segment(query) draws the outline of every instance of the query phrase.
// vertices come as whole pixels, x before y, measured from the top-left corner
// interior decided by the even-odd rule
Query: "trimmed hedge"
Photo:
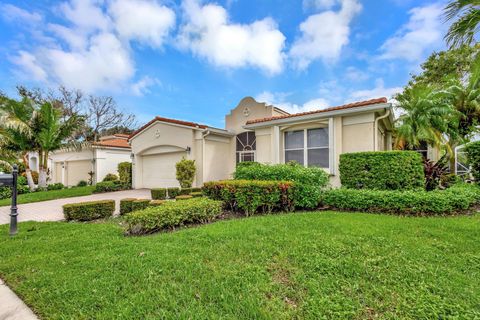
[[[467,152],[467,156],[468,162],[471,168],[471,173],[477,183],[480,183],[480,141],[476,141],[478,142],[473,142],[466,145],[465,150]]]
[[[176,187],[171,187],[173,188],[167,188],[168,198],[173,199],[175,199],[176,196],[180,195],[180,188]]]
[[[175,200],[187,200],[193,198],[193,196],[189,195],[180,195],[176,197],[175,196]]]
[[[154,207],[162,205],[168,201],[166,200],[152,200],[150,201],[148,206],[150,207]]]
[[[199,191],[201,192],[192,192],[190,195],[195,198],[196,197],[201,197],[203,196],[203,192]]]
[[[132,212],[132,206],[133,202],[137,200],[136,198],[126,198],[120,200],[120,215],[122,215]]]
[[[321,205],[336,209],[380,213],[387,213],[403,215],[440,215],[455,214],[467,210],[473,205],[479,203],[480,199],[480,188],[475,185],[461,184],[457,184],[445,190],[436,190],[427,192],[422,190],[369,190],[365,189],[361,190],[343,188],[326,191],[322,197]]]
[[[192,194],[194,192],[202,192],[202,188],[194,187],[192,187],[191,190]]]
[[[95,193],[101,193],[108,192],[119,191],[123,189],[122,186],[119,181],[105,181],[103,182],[98,182],[95,186],[94,194]]]
[[[173,229],[185,225],[199,223],[206,223],[212,221],[218,216],[222,214],[222,202],[204,198],[196,198],[183,201],[166,201],[163,205],[155,207],[151,207],[144,210],[133,212],[126,216],[126,233],[133,235],[145,234],[167,229]]]
[[[237,167],[233,177],[237,180],[256,180],[279,181],[291,181],[295,183],[295,206],[303,208],[314,208],[318,206],[318,201],[321,194],[321,190],[327,186],[329,179],[328,175],[323,169],[314,167],[307,168],[298,164],[294,163],[272,165],[268,165],[257,163],[240,163]]]
[[[188,195],[192,192],[192,188],[181,188],[180,190],[180,194],[178,195]]]
[[[151,189],[151,195],[152,199],[157,200],[163,200],[167,198],[167,189],[165,188],[153,188],[155,189]]]
[[[135,211],[142,210],[148,207],[150,203],[151,200],[149,199],[137,199],[133,201],[131,206],[132,212]]]
[[[397,190],[423,189],[425,184],[424,171],[423,163],[421,154],[415,151],[382,151],[378,152],[367,152],[349,153],[341,154],[339,166],[340,178],[342,186],[346,188],[358,189]]]
[[[116,181],[119,180],[119,179],[117,175],[112,173],[108,173],[103,179],[102,182],[112,181]]]
[[[222,200],[230,210],[237,212],[242,211],[248,216],[254,214],[259,211],[270,213],[276,210],[283,211],[289,211],[293,210],[295,206],[294,191],[294,183],[287,181],[266,181],[244,180],[227,180],[223,181],[215,181],[205,183],[203,189],[205,195],[215,200]]]
[[[55,190],[60,190],[65,188],[65,186],[61,183],[52,183],[54,184],[49,184],[47,185],[47,189],[48,191]]]
[[[63,206],[63,211],[65,219],[68,220],[89,221],[97,219],[106,218],[112,216],[115,210],[115,200],[102,200],[100,201],[83,202],[81,203],[67,204]]]

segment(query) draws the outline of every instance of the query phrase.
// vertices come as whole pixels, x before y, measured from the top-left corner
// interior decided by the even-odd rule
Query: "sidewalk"
[[[37,320],[38,318],[22,300],[0,279],[0,320]]]

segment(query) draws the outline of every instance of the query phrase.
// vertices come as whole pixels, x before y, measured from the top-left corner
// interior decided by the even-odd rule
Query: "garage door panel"
[[[177,162],[181,160],[184,155],[185,157],[185,152],[176,152],[174,153],[167,153],[143,156],[142,161],[143,186],[146,188],[173,187],[179,187],[179,183],[176,179],[176,170],[175,166]]]
[[[92,171],[92,168],[91,161],[87,160],[83,160],[81,161],[69,161],[67,164],[67,185],[69,186],[73,186],[77,185],[79,181],[84,180],[84,181],[88,181],[89,177],[88,172]]]

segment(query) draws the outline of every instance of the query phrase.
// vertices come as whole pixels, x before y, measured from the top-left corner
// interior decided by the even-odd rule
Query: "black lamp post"
[[[17,188],[18,166],[13,164],[13,169],[12,174],[4,174],[0,175],[0,186],[11,187],[12,191],[12,199],[10,217],[10,235],[13,236],[17,233],[17,215],[18,217],[17,208]]]

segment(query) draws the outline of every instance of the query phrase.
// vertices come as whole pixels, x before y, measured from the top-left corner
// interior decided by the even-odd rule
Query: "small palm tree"
[[[452,0],[445,8],[445,16],[448,21],[457,18],[457,20],[452,23],[445,37],[447,43],[451,48],[455,47],[459,47],[464,44],[470,45],[474,42],[474,38],[478,31],[478,25],[480,22],[480,0]]]
[[[46,102],[40,105],[34,116],[33,122],[33,126],[35,134],[35,140],[38,147],[39,159],[39,187],[43,188],[47,186],[48,165],[49,153],[62,147],[68,146],[67,141],[77,129],[78,130],[84,122],[84,118],[74,113],[69,118],[64,118],[60,110],[48,102]]]

